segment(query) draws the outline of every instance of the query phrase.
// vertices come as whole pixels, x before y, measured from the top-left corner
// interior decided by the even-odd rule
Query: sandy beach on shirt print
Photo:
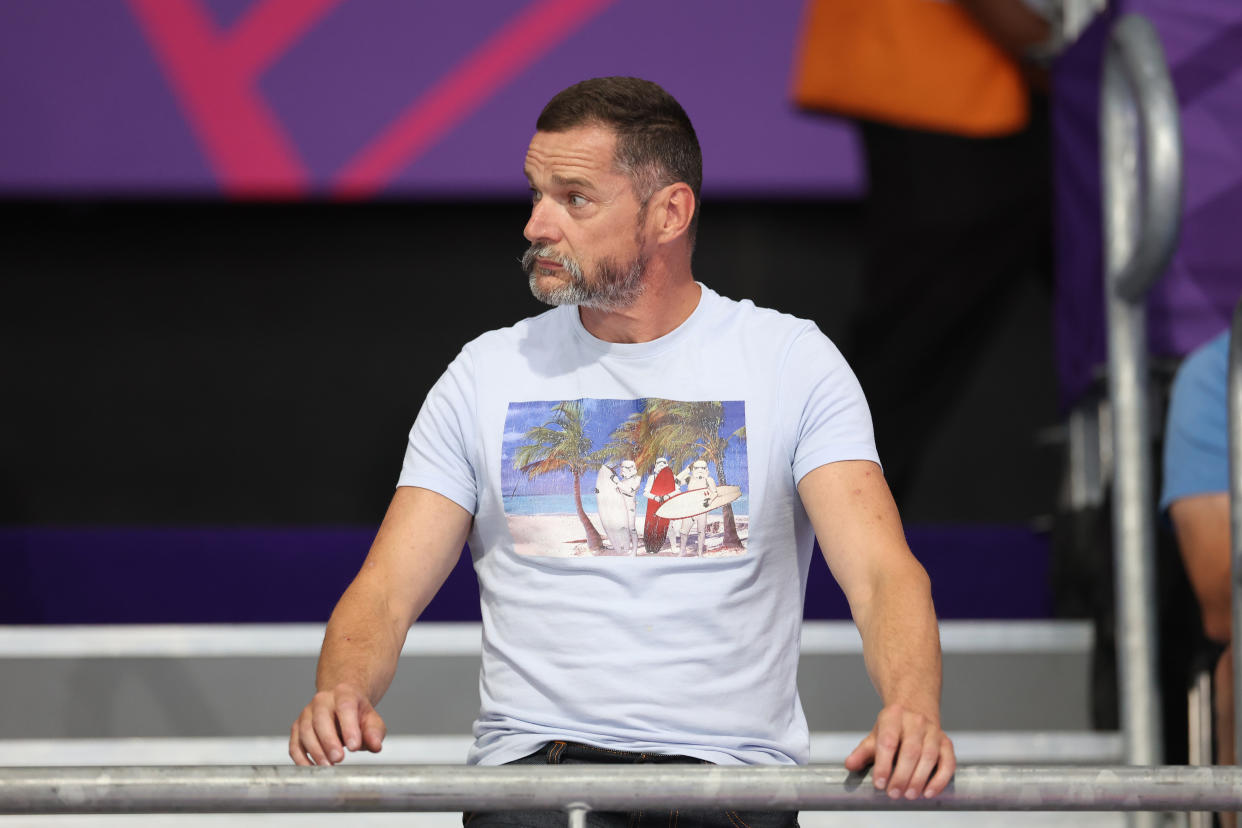
[[[509,403],[502,446],[501,485],[509,529],[517,554],[558,557],[723,557],[747,553],[749,514],[745,408],[742,401],[681,401],[656,398],[616,399],[581,398],[573,400],[526,401]],[[681,520],[658,520],[654,513],[660,505],[680,495],[678,514],[700,512]]]

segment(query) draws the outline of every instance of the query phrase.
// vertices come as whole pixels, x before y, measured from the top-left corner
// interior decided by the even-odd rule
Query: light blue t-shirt
[[[1163,489],[1160,501],[1161,512],[1167,510],[1170,504],[1185,496],[1229,491],[1227,401],[1228,364],[1230,336],[1228,330],[1191,353],[1179,368],[1174,380],[1165,432]]]
[[[796,686],[802,607],[814,532],[795,490],[797,481],[818,466],[840,460],[877,460],[868,410],[861,389],[839,352],[812,323],[722,297],[703,286],[699,305],[682,326],[654,341],[628,345],[600,341],[583,328],[576,307],[560,307],[468,343],[429,394],[412,429],[399,485],[426,487],[452,499],[476,517],[468,540],[481,590],[483,633],[480,712],[468,762],[493,765],[517,759],[556,739],[618,750],[688,755],[723,764],[806,763],[810,741]],[[660,501],[645,497],[649,477]]]

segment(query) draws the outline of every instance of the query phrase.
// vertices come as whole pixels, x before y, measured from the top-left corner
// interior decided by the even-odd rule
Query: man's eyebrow
[[[551,177],[551,183],[556,186],[562,188],[572,188],[595,189],[595,184],[587,179],[579,177],[565,176],[554,174]],[[530,186],[534,187],[533,176],[529,170],[524,170],[524,174]]]
[[[563,187],[574,187],[590,189],[594,188],[594,184],[587,179],[576,177],[567,177],[553,174],[552,178],[552,182],[558,186]]]

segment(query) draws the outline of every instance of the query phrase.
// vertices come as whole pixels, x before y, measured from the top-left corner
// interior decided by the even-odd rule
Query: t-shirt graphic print
[[[500,459],[505,515],[517,554],[554,557],[722,557],[746,554],[749,525],[745,409],[743,401],[684,401],[655,398],[623,399],[584,399],[509,402]]]

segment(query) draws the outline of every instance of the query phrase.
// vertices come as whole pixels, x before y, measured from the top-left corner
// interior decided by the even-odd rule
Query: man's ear
[[[693,218],[696,207],[693,190],[685,182],[678,182],[661,189],[652,198],[655,208],[652,212],[655,223],[656,242],[662,244],[670,242],[686,234]]]

